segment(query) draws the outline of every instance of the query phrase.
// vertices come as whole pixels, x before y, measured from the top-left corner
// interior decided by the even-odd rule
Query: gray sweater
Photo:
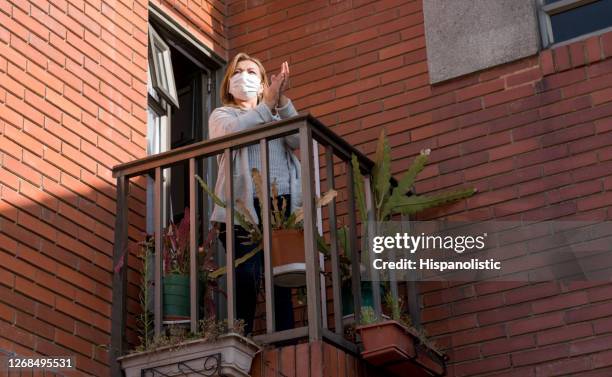
[[[274,116],[266,104],[261,103],[252,109],[246,110],[228,106],[216,108],[209,117],[209,136],[213,138],[256,127],[262,124],[298,115],[290,99],[285,106],[276,109],[278,114]],[[291,150],[299,147],[299,136],[295,134],[279,138],[274,147],[270,141],[270,145],[271,178],[281,173],[273,173],[273,163],[279,171],[285,163],[288,167],[287,174],[283,176],[288,178],[289,189],[286,193],[291,195],[290,211],[294,211],[302,204],[301,185],[301,175],[300,162]],[[233,151],[232,157],[234,165],[234,199],[240,198],[253,218],[260,222],[253,204],[254,190],[251,175],[251,162],[254,162],[254,158],[249,159],[248,147]],[[224,173],[226,162],[222,154],[217,156],[219,167],[215,190],[216,195],[225,202],[225,184],[226,178]],[[225,222],[225,208],[215,205],[211,217],[211,221]],[[257,149],[257,161],[259,161],[259,154]]]

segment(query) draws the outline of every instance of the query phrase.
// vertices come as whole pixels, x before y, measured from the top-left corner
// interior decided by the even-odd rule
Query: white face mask
[[[245,101],[253,98],[257,96],[261,86],[261,80],[259,75],[251,74],[245,71],[243,71],[234,75],[230,78],[230,85],[229,92],[236,98]]]

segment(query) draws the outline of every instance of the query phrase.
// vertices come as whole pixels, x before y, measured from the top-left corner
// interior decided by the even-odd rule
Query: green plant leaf
[[[262,250],[262,248],[261,243],[260,245],[248,253],[239,258],[234,260],[234,264],[235,268],[237,267],[251,258],[256,254]],[[226,274],[226,266],[223,266],[214,271],[210,272],[208,275],[209,279],[213,279],[212,280],[216,279],[222,275]]]
[[[424,168],[428,160],[430,152],[429,148],[421,151],[419,155],[415,158],[408,171],[405,172],[397,186],[393,189],[390,200],[386,202],[382,209],[379,221],[386,221],[388,216],[392,213],[391,203],[395,203],[408,193],[414,184],[417,176]]]
[[[354,187],[354,193],[357,204],[358,209],[360,213],[362,223],[365,223],[367,220],[367,214],[364,193],[364,179],[361,173],[357,156],[353,154],[352,157],[352,163]]]
[[[402,177],[394,191],[401,195],[407,194],[414,184],[416,177],[424,168],[429,158],[430,152],[429,148],[421,151],[419,155],[415,158],[409,169]]]
[[[376,200],[376,209],[384,208],[384,204],[389,195],[391,174],[391,161],[390,148],[384,129],[380,132],[375,158],[375,165],[372,172],[373,178],[375,200]]]
[[[331,253],[330,244],[329,246],[323,236],[321,236],[317,231],[317,247],[319,252],[323,253],[326,258],[330,257]]]
[[[213,200],[213,202],[223,208],[226,208],[226,204],[219,198],[203,179],[196,174],[195,176],[198,181],[200,185],[205,191]]]
[[[342,250],[348,255],[350,255],[350,251],[348,249],[349,242],[348,241],[348,227],[345,225],[343,226],[337,230],[337,236],[339,245]]]
[[[473,188],[469,188],[433,195],[425,195],[403,196],[390,201],[391,209],[392,213],[400,213],[406,215],[410,215],[427,209],[463,199],[472,196],[477,190]]]

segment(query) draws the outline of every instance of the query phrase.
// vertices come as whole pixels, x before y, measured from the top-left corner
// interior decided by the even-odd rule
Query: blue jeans
[[[236,314],[238,319],[244,320],[245,324],[245,335],[252,332],[258,293],[263,277],[263,272],[264,258],[262,250],[236,268]],[[291,288],[274,286],[275,318],[275,325],[277,331],[289,329],[294,327],[294,321]],[[252,251],[258,245],[252,244],[243,244],[249,242],[248,233],[245,229],[238,225],[234,225],[235,258],[239,258]],[[225,228],[226,223],[220,223],[220,229],[219,238],[225,249],[226,245]],[[255,197],[254,204],[257,214],[261,219],[261,213],[259,200]],[[290,194],[285,195],[279,195],[279,208],[281,207],[282,197],[286,198],[287,203],[290,203]],[[285,218],[289,217],[289,206],[288,204],[285,213]]]

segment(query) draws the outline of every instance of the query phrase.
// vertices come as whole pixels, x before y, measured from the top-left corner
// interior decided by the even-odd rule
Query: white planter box
[[[118,359],[125,373],[125,377],[141,377],[166,375],[195,376],[211,376],[216,375],[245,377],[250,375],[251,364],[254,356],[259,351],[259,347],[252,341],[237,334],[232,333],[221,336],[214,342],[197,339],[188,341],[179,345],[166,346],[153,350],[123,356]]]

